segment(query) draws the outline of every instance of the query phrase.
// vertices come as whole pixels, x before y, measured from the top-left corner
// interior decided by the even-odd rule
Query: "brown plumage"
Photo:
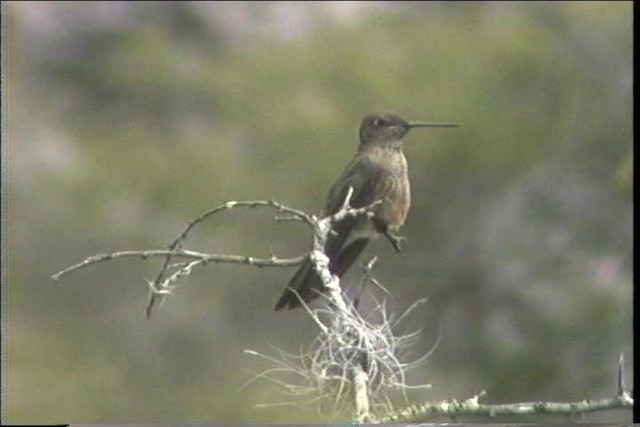
[[[392,113],[367,115],[362,121],[359,132],[360,142],[357,152],[330,190],[320,216],[324,217],[336,213],[343,204],[349,188],[353,188],[350,206],[354,208],[362,208],[379,200],[383,202],[375,207],[373,218],[347,219],[334,226],[334,232],[329,237],[324,250],[330,261],[329,267],[332,274],[341,276],[346,272],[371,239],[383,233],[399,252],[399,238],[390,233],[404,224],[410,205],[410,186],[406,159],[404,155],[402,137],[413,127],[452,127],[456,125],[428,123],[410,123]],[[276,311],[286,307],[291,309],[301,306],[301,301],[307,302],[319,296],[323,286],[310,260],[306,260],[299,268],[288,284],[275,307]]]

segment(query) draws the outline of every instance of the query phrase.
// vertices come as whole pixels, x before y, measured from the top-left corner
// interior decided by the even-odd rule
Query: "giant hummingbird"
[[[366,115],[361,123],[359,131],[359,145],[356,153],[329,191],[320,218],[333,215],[342,207],[350,188],[352,192],[349,204],[352,208],[366,207],[378,202],[372,209],[373,215],[369,217],[347,218],[335,224],[328,238],[324,251],[329,260],[329,268],[332,274],[341,277],[350,267],[372,238],[383,235],[390,241],[396,251],[400,250],[400,237],[394,234],[404,223],[410,207],[411,196],[407,162],[403,150],[403,138],[412,128],[427,127],[454,127],[458,125],[442,123],[409,122],[392,113]],[[286,307],[293,309],[321,295],[323,288],[323,284],[312,264],[311,260],[307,259],[292,277],[275,307],[276,311]]]

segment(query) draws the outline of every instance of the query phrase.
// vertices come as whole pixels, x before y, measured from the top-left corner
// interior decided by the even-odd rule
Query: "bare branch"
[[[619,356],[618,365],[618,396],[622,396],[627,393],[626,390],[625,383],[624,360],[624,356],[622,352]]]
[[[174,257],[198,260],[205,264],[210,262],[221,263],[229,263],[246,264],[261,267],[286,267],[298,265],[303,262],[306,256],[283,259],[274,257],[268,258],[262,258],[236,255],[214,254],[209,254],[185,250],[171,251],[173,250],[160,249],[162,250],[137,250],[98,254],[87,258],[81,262],[71,266],[51,276],[54,281],[58,281],[64,276],[74,271],[88,266],[94,264],[121,258],[139,258],[143,260],[154,257]]]
[[[288,207],[272,200],[264,201],[256,200],[258,201],[229,201],[202,214],[193,220],[189,222],[184,231],[169,245],[169,249],[173,251],[181,249],[183,244],[186,239],[189,232],[198,224],[214,214],[237,207],[247,207],[251,208],[260,207],[268,207],[275,208],[278,213],[286,213],[305,222],[312,228],[315,222],[313,218],[304,212],[299,210]],[[161,286],[160,285],[164,277],[168,270],[172,255],[168,254],[166,258],[163,266],[150,288],[149,298],[146,309],[146,315],[148,319],[159,296],[163,302],[166,293],[156,292]],[[278,214],[275,219],[278,220]]]
[[[633,399],[627,396],[617,396],[610,399],[594,400],[586,400],[578,402],[534,402],[488,405],[478,404],[478,396],[462,401],[453,400],[436,403],[426,403],[422,405],[414,405],[397,411],[391,416],[375,419],[375,423],[387,423],[418,422],[437,417],[457,417],[462,415],[475,416],[486,416],[491,418],[499,416],[512,416],[532,414],[538,414],[575,415],[599,411],[615,409],[633,409]]]
[[[361,366],[357,366],[352,370],[353,380],[354,400],[356,408],[355,421],[359,423],[367,420],[370,415],[370,408],[368,395],[369,393],[369,379],[367,373],[363,370]]]
[[[376,201],[369,205],[361,208],[350,208],[349,203],[353,193],[353,188],[349,187],[343,203],[340,209],[334,214],[315,221],[312,227],[314,231],[313,250],[310,255],[314,268],[321,279],[327,291],[329,300],[344,313],[348,313],[350,309],[342,297],[339,278],[332,275],[328,265],[330,261],[324,252],[329,236],[333,229],[335,224],[343,221],[348,218],[369,217],[373,216],[373,208],[381,203],[381,201]]]
[[[239,207],[268,207],[276,210],[278,214],[283,213],[290,217],[304,222],[312,228],[316,226],[316,219],[302,211],[288,207],[273,200],[253,200],[251,201],[230,201],[207,211],[188,223],[187,227],[182,232],[168,247],[168,250],[156,250],[124,251],[94,255],[51,276],[54,281],[58,281],[67,274],[96,263],[127,257],[137,257],[145,260],[150,257],[164,257],[165,261],[155,280],[149,283],[149,298],[146,309],[147,317],[151,316],[151,311],[158,298],[162,299],[168,295],[173,288],[171,284],[179,277],[188,275],[193,267],[204,265],[209,262],[218,262],[247,264],[260,267],[291,266],[299,264],[307,257],[303,256],[289,259],[279,259],[273,255],[269,258],[259,258],[243,256],[215,254],[206,254],[197,252],[182,250],[183,245],[189,233],[198,224],[217,213]],[[199,260],[188,264],[188,268],[183,268],[166,279],[165,275],[172,269],[171,261],[173,257],[187,258]],[[280,217],[276,215],[276,221]]]

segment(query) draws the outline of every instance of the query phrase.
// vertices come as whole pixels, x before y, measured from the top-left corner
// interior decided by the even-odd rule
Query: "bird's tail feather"
[[[323,289],[323,285],[310,260],[306,260],[299,268],[288,284],[275,306],[275,311],[285,308],[293,309],[302,305],[302,301],[308,302],[319,296]],[[355,240],[342,248],[338,256],[332,260],[329,267],[332,274],[342,277],[355,261],[358,256],[364,249],[369,241],[366,237]]]

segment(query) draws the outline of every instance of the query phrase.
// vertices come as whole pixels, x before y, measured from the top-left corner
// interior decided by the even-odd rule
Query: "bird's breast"
[[[376,212],[376,217],[387,225],[390,229],[396,229],[403,225],[408,213],[410,205],[410,183],[408,177],[408,168],[406,158],[401,150],[383,149],[376,153],[372,157],[372,161],[376,163],[379,169],[378,178],[376,184],[376,199],[383,201]]]

